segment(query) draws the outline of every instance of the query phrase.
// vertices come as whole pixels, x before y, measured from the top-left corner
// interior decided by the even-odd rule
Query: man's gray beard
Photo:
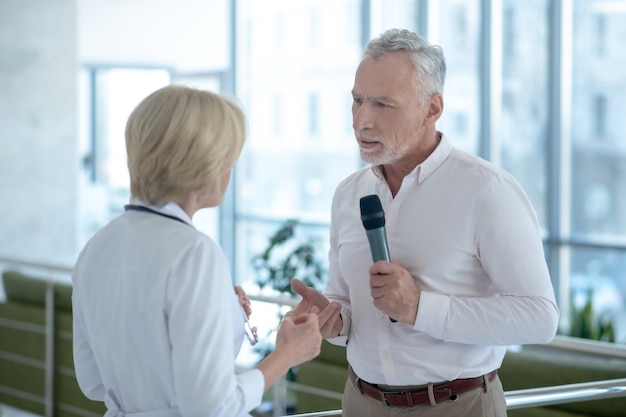
[[[411,143],[407,142],[400,147],[395,149],[391,149],[387,147],[384,148],[382,153],[376,153],[364,152],[362,149],[360,152],[361,159],[365,162],[375,166],[392,164],[400,160],[408,154],[410,148],[410,144]]]

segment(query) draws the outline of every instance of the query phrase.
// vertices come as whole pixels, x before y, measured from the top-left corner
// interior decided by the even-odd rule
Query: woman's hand
[[[320,332],[316,307],[311,309],[312,312],[298,315],[291,311],[286,314],[278,330],[275,350],[281,354],[285,359],[289,358],[290,367],[296,366],[312,359],[319,355],[323,338]]]
[[[246,296],[245,292],[241,286],[235,286],[235,291],[238,297],[239,301],[245,312],[247,317],[249,318],[252,312],[250,299]]]
[[[299,365],[316,357],[320,353],[322,338],[319,328],[317,310],[314,306],[310,312],[298,315],[291,311],[286,314],[278,330],[275,349],[256,366],[263,373],[265,380],[265,391],[267,391],[278,379],[286,374],[290,368]]]

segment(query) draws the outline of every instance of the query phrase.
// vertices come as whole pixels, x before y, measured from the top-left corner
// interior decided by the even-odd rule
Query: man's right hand
[[[343,326],[343,322],[341,316],[341,304],[337,302],[331,302],[323,295],[312,287],[309,287],[301,281],[294,278],[291,282],[293,290],[301,296],[302,300],[296,305],[292,311],[297,315],[308,313],[314,307],[319,311],[318,316],[319,328],[322,335],[325,339],[337,337]]]

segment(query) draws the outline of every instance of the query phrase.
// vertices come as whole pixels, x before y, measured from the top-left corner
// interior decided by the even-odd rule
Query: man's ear
[[[428,108],[428,112],[426,116],[426,121],[430,124],[434,125],[437,120],[439,119],[443,111],[444,106],[442,94],[438,93],[434,93],[429,99]]]

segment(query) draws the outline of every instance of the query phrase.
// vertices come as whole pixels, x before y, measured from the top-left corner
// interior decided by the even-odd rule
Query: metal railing
[[[14,258],[6,258],[0,256],[0,265],[4,265],[3,269],[7,269],[13,266],[16,266],[22,268],[32,268],[41,271],[45,272],[46,276],[50,276],[55,277],[61,274],[66,275],[72,272],[72,266],[64,265],[23,260]]]
[[[626,378],[622,379],[618,379],[556,386],[512,391],[505,392],[505,397],[508,410],[577,402],[622,397],[626,397]],[[327,411],[297,414],[291,415],[291,417],[321,417],[340,416],[343,410],[331,410]]]
[[[567,403],[622,397],[626,397],[626,378],[617,379],[589,382],[546,387],[511,391],[504,392],[508,409],[526,408]]]

